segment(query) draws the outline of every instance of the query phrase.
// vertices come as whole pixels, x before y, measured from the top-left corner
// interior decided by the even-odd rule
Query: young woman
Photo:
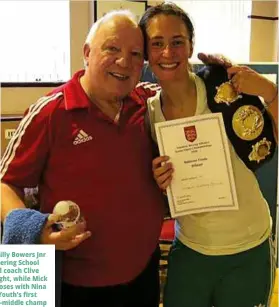
[[[270,238],[271,230],[271,220],[268,205],[261,192],[255,176],[243,159],[237,154],[240,144],[229,142],[233,169],[235,178],[239,207],[238,211],[219,211],[186,215],[176,219],[176,237],[169,256],[168,274],[164,297],[164,307],[244,307],[267,306],[272,288],[274,268],[274,252]],[[208,88],[203,80],[191,72],[189,61],[193,53],[194,39],[194,29],[191,21],[187,14],[173,3],[165,3],[148,9],[140,20],[140,25],[146,38],[146,51],[151,69],[160,83],[161,89],[156,95],[148,100],[148,107],[152,136],[155,141],[154,123],[198,115],[211,113],[207,93]],[[277,90],[275,85],[249,68],[236,66],[228,69],[228,74],[236,91],[263,97],[272,113],[276,115],[277,105]],[[167,156],[154,158],[153,165],[154,178],[161,189],[166,189],[172,180],[173,168]],[[271,124],[268,130],[272,130]]]

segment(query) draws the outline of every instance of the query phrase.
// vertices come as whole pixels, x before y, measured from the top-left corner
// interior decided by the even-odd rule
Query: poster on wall
[[[98,1],[94,1],[94,21],[98,20],[99,18],[103,16],[108,12],[112,10],[124,9],[128,9],[136,15],[137,22],[138,21],[145,11],[147,7],[147,1],[124,1],[126,0],[120,1],[108,1],[100,0]]]

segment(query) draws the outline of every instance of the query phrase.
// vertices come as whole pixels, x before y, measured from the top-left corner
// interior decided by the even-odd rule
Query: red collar
[[[67,110],[71,110],[79,108],[89,108],[90,105],[90,101],[82,87],[79,80],[83,76],[84,72],[84,70],[79,70],[81,71],[76,72],[70,81],[65,85],[64,89],[65,109]]]

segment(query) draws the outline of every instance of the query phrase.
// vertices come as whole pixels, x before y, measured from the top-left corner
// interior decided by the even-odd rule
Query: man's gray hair
[[[101,25],[111,19],[116,16],[124,16],[128,18],[126,19],[132,20],[130,21],[136,24],[134,25],[138,25],[136,17],[130,10],[122,9],[120,10],[113,10],[109,12],[95,22],[92,26],[89,32],[85,41],[85,45],[86,44],[90,45],[97,31]]]

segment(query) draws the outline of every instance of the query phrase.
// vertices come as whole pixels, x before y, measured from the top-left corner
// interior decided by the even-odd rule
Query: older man
[[[143,39],[142,34],[133,16],[127,10],[110,13],[95,23],[90,31],[84,47],[85,70],[77,72],[70,81],[39,100],[29,108],[3,157],[1,166],[2,190],[2,217],[5,222],[4,241],[11,243],[54,243],[57,250],[64,250],[63,265],[62,306],[151,307],[157,307],[159,290],[158,273],[158,262],[159,256],[157,247],[163,216],[163,201],[161,193],[153,180],[151,167],[152,157],[150,140],[144,128],[145,105],[139,96],[128,96],[139,80],[143,64]],[[78,204],[86,221],[67,230],[55,232],[52,227],[55,220],[46,221],[47,217],[43,213],[52,212],[55,204],[62,200],[71,200]],[[39,186],[41,214],[25,208],[22,198],[22,188]],[[23,225],[22,233],[28,232],[28,224],[31,220],[36,222],[38,231],[27,236],[20,233],[13,234],[13,225]]]

